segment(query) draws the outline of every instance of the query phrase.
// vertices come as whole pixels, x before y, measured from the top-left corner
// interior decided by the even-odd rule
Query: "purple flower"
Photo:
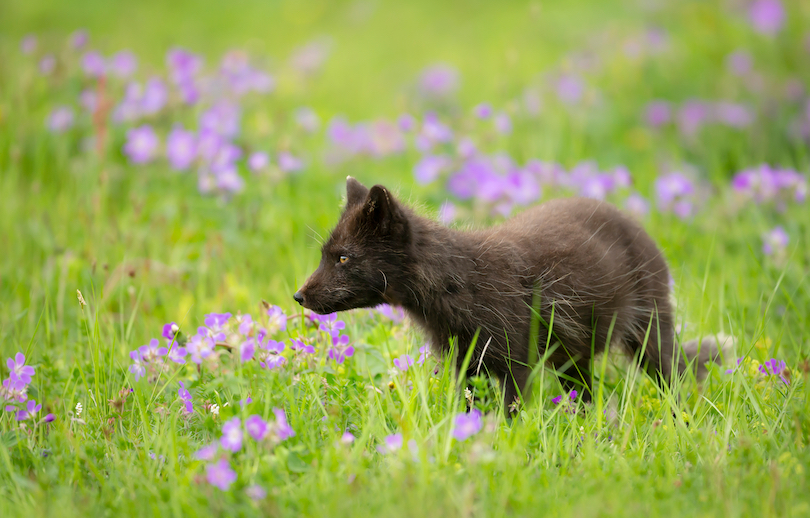
[[[241,421],[239,417],[233,417],[233,418],[225,422],[222,429],[222,436],[220,440],[220,444],[225,449],[233,452],[237,452],[241,449],[242,445],[243,434],[241,425]]]
[[[401,433],[397,433],[385,437],[383,444],[377,446],[377,451],[382,454],[389,454],[397,451],[402,448],[403,442],[403,437]]]
[[[392,306],[388,304],[381,304],[371,309],[397,323],[401,322],[405,316],[404,312],[401,307],[396,306]]]
[[[52,54],[48,54],[43,56],[39,63],[39,68],[40,72],[44,75],[48,75],[52,73],[55,68],[56,64],[56,58]]]
[[[315,350],[314,346],[306,344],[303,340],[296,338],[290,338],[291,345],[291,349],[295,351],[301,351],[308,354],[314,354]]]
[[[278,306],[272,305],[267,309],[268,321],[268,332],[273,333],[280,331],[285,331],[287,326],[287,317],[284,312],[283,309]]]
[[[125,79],[132,75],[137,70],[137,58],[133,52],[126,50],[114,54],[111,58],[109,65],[110,72],[114,75],[120,78]]]
[[[232,483],[237,480],[237,475],[235,471],[231,469],[229,462],[226,458],[221,458],[218,462],[207,465],[206,470],[206,478],[209,484],[217,487],[223,491],[227,491]]]
[[[285,440],[296,435],[288,423],[285,411],[279,408],[272,408],[276,419],[275,426],[275,432],[279,439],[280,440]]]
[[[185,347],[181,347],[176,344],[171,348],[168,354],[169,360],[175,363],[182,364],[186,364],[185,356],[189,353]]]
[[[202,58],[181,48],[173,48],[168,51],[166,57],[166,63],[170,71],[170,75],[175,84],[188,83],[193,81],[195,76],[202,69]]]
[[[555,86],[557,95],[564,103],[572,105],[578,103],[584,95],[585,85],[581,79],[575,75],[571,74],[565,74],[558,78]]]
[[[202,113],[199,124],[200,126],[200,131],[210,131],[225,138],[231,138],[238,135],[240,127],[240,111],[238,105],[224,101],[220,101],[209,109]]]
[[[476,117],[480,119],[487,119],[492,115],[493,111],[492,106],[488,103],[482,103],[477,105],[473,108],[473,112]]]
[[[168,97],[168,90],[164,82],[159,78],[153,77],[146,82],[143,93],[140,100],[140,111],[145,115],[152,115],[161,111],[166,104]]]
[[[224,327],[230,319],[232,314],[228,312],[226,313],[214,313],[206,314],[204,320],[204,324],[210,331],[211,336],[216,340],[220,341],[225,339]]]
[[[351,444],[355,441],[355,437],[352,433],[347,430],[342,435],[340,439],[340,443],[348,445]]]
[[[661,210],[672,210],[679,218],[684,219],[688,217],[692,214],[694,208],[693,201],[695,190],[693,183],[685,176],[677,171],[660,177],[655,181],[655,187],[658,205]]]
[[[278,166],[282,171],[287,172],[296,172],[302,170],[304,167],[302,160],[294,156],[290,153],[286,151],[282,151],[278,153]]]
[[[73,32],[70,37],[70,43],[73,49],[77,50],[82,48],[88,43],[89,37],[88,32],[84,29],[80,29]]]
[[[785,21],[786,16],[782,3],[778,0],[756,0],[749,6],[749,17],[754,30],[759,33],[771,36],[776,34],[782,27]]]
[[[179,326],[174,322],[171,322],[164,325],[162,329],[162,336],[168,340],[169,342],[173,341],[175,337],[179,330]]]
[[[207,329],[203,328],[199,328],[198,333],[192,336],[186,345],[186,349],[191,358],[192,361],[197,364],[201,364],[203,359],[209,356],[213,353],[215,346],[214,339],[208,335]]]
[[[147,163],[154,159],[158,151],[159,141],[157,136],[151,126],[147,125],[131,129],[127,133],[127,141],[123,147],[124,152],[133,163],[140,164]]]
[[[720,122],[735,128],[744,128],[749,126],[753,121],[753,115],[749,109],[745,106],[740,104],[728,102],[719,102],[713,107],[714,117]]]
[[[647,104],[645,111],[645,121],[651,126],[656,128],[671,121],[671,113],[670,104],[665,101],[654,101]]]
[[[245,336],[249,335],[255,325],[250,314],[243,315],[237,316],[237,320],[239,323],[238,329],[239,333]]]
[[[494,119],[494,126],[497,132],[504,135],[509,135],[512,131],[512,124],[511,119],[507,113],[503,112],[499,112]]]
[[[393,362],[396,368],[404,372],[408,370],[414,364],[414,360],[411,356],[406,354],[400,357],[394,359]]]
[[[24,36],[20,43],[21,52],[26,55],[31,54],[36,50],[37,44],[37,37],[31,34],[27,34],[29,35]]]
[[[679,110],[678,115],[678,127],[682,134],[688,137],[694,136],[697,132],[708,119],[710,114],[710,108],[706,102],[693,99],[684,103]]]
[[[457,89],[459,80],[457,70],[450,66],[445,64],[436,64],[425,69],[419,77],[418,88],[422,94],[431,97],[441,97],[446,96],[452,93]]]
[[[762,235],[763,244],[762,249],[764,254],[769,255],[780,254],[785,250],[789,242],[789,236],[781,225],[776,227]]]
[[[783,373],[787,370],[785,362],[777,359],[771,359],[758,367],[759,372],[767,376],[773,375],[774,376],[779,376],[782,381],[787,385],[789,381]]]
[[[181,380],[179,383],[178,395],[180,399],[184,402],[184,410],[187,415],[189,415],[193,413],[192,397],[189,391],[185,388],[184,384]]]
[[[571,390],[568,395],[568,400],[572,402],[575,401],[576,397],[578,396],[578,392],[575,390]],[[562,403],[564,395],[561,395],[554,398],[552,398],[552,402],[556,405]]]
[[[101,54],[95,51],[89,51],[82,56],[82,68],[85,74],[91,77],[100,77],[105,75],[107,66],[103,57]]]
[[[405,132],[409,132],[413,131],[416,127],[417,121],[412,115],[408,114],[403,114],[398,117],[397,121],[397,125],[401,131]]]
[[[21,352],[17,352],[14,359],[10,358],[7,359],[7,366],[10,372],[10,375],[20,380],[24,383],[27,384],[31,383],[32,377],[35,373],[35,368],[30,366],[25,365],[25,355]]]
[[[253,484],[245,488],[245,492],[248,497],[252,500],[257,501],[262,500],[266,498],[267,492],[263,487],[257,484]]]
[[[133,361],[133,364],[129,366],[129,372],[135,376],[136,383],[141,377],[145,375],[145,367],[142,362],[141,354],[139,350],[135,350],[130,352],[130,356]]]
[[[726,57],[726,66],[731,72],[733,74],[737,76],[744,76],[751,72],[752,68],[752,59],[749,52],[742,50],[738,50],[733,52]]]
[[[47,125],[50,130],[56,133],[61,133],[71,128],[74,122],[74,113],[71,107],[63,106],[57,106],[49,115],[47,121]]]
[[[441,155],[425,155],[414,167],[414,176],[417,182],[424,185],[432,182],[437,179],[439,175],[450,167],[451,163],[447,156]]]
[[[311,133],[316,132],[320,124],[320,119],[314,110],[309,107],[302,107],[295,110],[294,117],[296,124],[306,132]]]
[[[646,216],[650,211],[649,202],[644,197],[634,192],[633,194],[629,195],[625,201],[624,206],[626,210],[635,216],[640,218]]]
[[[328,350],[328,357],[333,360],[338,364],[344,363],[345,359],[352,356],[354,353],[354,347],[349,345],[349,337],[346,335],[332,335],[333,347]]]
[[[42,405],[40,404],[36,404],[35,400],[32,399],[27,401],[25,410],[19,410],[16,414],[16,420],[21,421],[31,419],[35,419],[36,415],[41,409]]]
[[[160,347],[160,343],[158,339],[151,339],[149,344],[140,347],[139,350],[141,356],[141,360],[147,363],[158,361],[159,357],[165,356],[168,352],[168,349],[164,347]]]
[[[267,168],[269,164],[269,155],[264,152],[254,152],[249,156],[248,161],[248,166],[252,172],[259,172]]]
[[[259,365],[263,368],[270,370],[279,367],[284,364],[286,360],[283,356],[271,354],[266,356],[264,360],[259,362]]]
[[[268,423],[262,419],[260,415],[252,415],[245,420],[245,427],[248,433],[254,440],[259,441],[263,440],[267,435],[269,431]]]
[[[323,315],[320,321],[319,330],[325,332],[329,333],[331,336],[335,336],[339,334],[341,330],[345,329],[345,322],[337,319],[337,313],[330,313],[332,314]]]
[[[213,460],[217,452],[218,446],[216,442],[203,447],[197,451],[193,454],[193,458],[197,460],[204,460],[208,461]]]
[[[427,344],[419,348],[420,355],[417,361],[415,362],[419,365],[422,365],[431,354],[430,348]]]
[[[480,411],[474,408],[468,413],[459,413],[454,419],[453,437],[459,441],[464,441],[473,435],[477,434],[482,429],[482,415]]]
[[[256,342],[254,338],[249,338],[243,342],[239,346],[239,350],[240,358],[242,362],[246,362],[253,359],[255,353],[256,347]]]

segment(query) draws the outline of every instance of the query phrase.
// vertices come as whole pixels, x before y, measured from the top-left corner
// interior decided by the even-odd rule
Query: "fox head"
[[[376,185],[369,189],[353,178],[347,177],[347,202],[339,221],[322,247],[320,264],[315,271],[294,295],[294,299],[303,306],[320,314],[324,314],[356,308],[371,307],[385,302],[396,303],[399,299],[398,294],[405,278],[411,237],[408,209],[402,207],[385,187]]]

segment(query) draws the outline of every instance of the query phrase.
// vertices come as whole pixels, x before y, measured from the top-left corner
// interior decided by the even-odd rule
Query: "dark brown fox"
[[[667,264],[660,250],[640,225],[608,203],[582,198],[556,199],[532,208],[493,228],[458,232],[425,218],[400,203],[380,184],[368,189],[350,176],[347,180],[347,202],[339,221],[323,246],[320,265],[293,297],[303,306],[321,314],[388,303],[401,306],[427,333],[434,351],[447,354],[453,337],[458,345],[457,368],[461,368],[471,343],[475,344],[466,374],[471,375],[483,368],[503,381],[504,406],[513,408],[517,396],[526,390],[533,359],[545,357],[558,372],[564,387],[579,387],[584,401],[591,398],[590,360],[605,348],[607,341],[621,345],[647,367],[649,373],[663,384],[686,369],[688,361],[695,360],[700,377],[705,361],[718,361],[719,351],[714,339],[684,343],[682,355],[675,339]],[[540,327],[532,333],[532,323]]]

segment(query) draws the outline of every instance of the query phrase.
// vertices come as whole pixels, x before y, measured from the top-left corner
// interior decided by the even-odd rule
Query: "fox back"
[[[667,264],[658,247],[640,225],[608,203],[582,198],[556,199],[532,208],[494,228],[467,232],[452,230],[419,215],[397,201],[386,188],[377,184],[369,190],[350,176],[347,180],[347,202],[340,219],[323,246],[320,265],[294,296],[305,307],[322,314],[387,303],[400,306],[425,330],[436,353],[447,353],[452,338],[458,345],[458,369],[473,344],[467,375],[483,371],[502,379],[505,406],[511,406],[526,388],[533,358],[544,357],[558,372],[563,386],[580,388],[584,400],[590,400],[590,360],[610,342],[619,344],[642,361],[654,377],[663,382],[686,369],[687,361],[700,354],[698,361],[717,360],[717,348],[713,341],[690,345],[686,355],[678,354],[669,299],[669,274]],[[532,333],[532,322],[540,326],[539,332]]]

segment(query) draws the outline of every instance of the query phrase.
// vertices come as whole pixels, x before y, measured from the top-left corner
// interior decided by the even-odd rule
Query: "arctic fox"
[[[474,343],[467,374],[474,374],[482,367],[503,382],[504,408],[514,408],[533,368],[532,359],[543,358],[559,372],[563,386],[579,388],[584,400],[591,400],[590,360],[604,349],[608,340],[635,355],[653,377],[664,384],[687,368],[688,361],[695,360],[698,377],[705,372],[704,362],[719,361],[719,348],[714,340],[692,341],[680,346],[676,343],[667,264],[660,250],[639,224],[608,203],[584,198],[555,199],[531,208],[499,225],[485,230],[455,231],[421,216],[396,200],[386,188],[378,184],[369,189],[351,177],[347,178],[347,202],[339,221],[322,248],[321,264],[293,297],[302,306],[322,314],[387,303],[401,306],[425,331],[435,352],[448,353],[452,338],[458,346],[457,368],[461,368],[470,346]]]

